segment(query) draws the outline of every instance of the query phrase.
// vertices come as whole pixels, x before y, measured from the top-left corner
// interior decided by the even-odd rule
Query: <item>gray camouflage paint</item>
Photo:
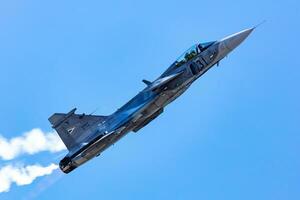
[[[50,117],[49,120],[58,133],[61,138],[68,148],[69,152],[66,156],[60,163],[60,167],[63,172],[68,173],[77,167],[96,156],[97,156],[107,148],[131,131],[137,132],[162,113],[165,106],[169,104],[179,96],[197,79],[226,56],[241,43],[242,43],[255,28],[250,28],[227,37],[221,40],[210,43],[208,47],[200,52],[199,47],[197,54],[192,57],[181,64],[175,62],[157,79],[152,82],[146,81],[147,87],[139,93],[123,106],[114,113],[108,116],[82,115],[75,114],[75,108],[67,114],[55,114]]]

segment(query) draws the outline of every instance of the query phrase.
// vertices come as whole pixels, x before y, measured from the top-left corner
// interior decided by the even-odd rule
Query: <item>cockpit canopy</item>
[[[207,43],[202,43],[193,45],[193,46],[186,51],[175,61],[175,65],[178,67],[187,62],[203,51],[205,50],[215,42],[205,42]]]

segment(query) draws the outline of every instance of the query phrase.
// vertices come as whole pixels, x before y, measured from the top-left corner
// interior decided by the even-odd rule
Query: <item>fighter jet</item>
[[[128,102],[112,114],[107,116],[75,114],[76,108],[72,109],[69,113],[55,113],[48,119],[70,152],[60,161],[59,166],[64,173],[68,173],[93,158],[99,155],[106,149],[130,132],[137,132],[164,112],[164,108],[187,90],[195,80],[200,77],[215,65],[219,65],[219,62],[244,41],[256,27],[241,31],[217,41],[195,44],[181,55],[165,72],[154,81],[144,80],[146,87]]]

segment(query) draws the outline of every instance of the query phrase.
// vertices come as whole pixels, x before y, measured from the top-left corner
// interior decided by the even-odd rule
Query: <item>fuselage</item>
[[[213,66],[218,63],[231,51],[237,46],[250,34],[253,29],[249,29],[230,36],[221,40],[208,43],[194,45],[181,56],[159,77],[155,81],[151,82],[140,92],[122,107],[112,114],[108,116],[105,120],[95,124],[92,128],[94,133],[79,147],[71,151],[60,163],[60,168],[67,173],[94,157],[97,156],[107,148],[131,131],[136,132],[145,126],[163,112],[165,107],[185,92],[192,83],[206,72]]]

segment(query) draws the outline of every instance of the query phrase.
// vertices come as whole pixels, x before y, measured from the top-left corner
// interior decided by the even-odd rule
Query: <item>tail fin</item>
[[[91,127],[93,125],[98,122],[104,121],[106,118],[106,116],[88,115],[83,114],[79,115],[80,114],[75,114],[76,108],[75,108],[70,111],[70,112],[66,114],[62,113],[56,113],[54,114],[48,119],[52,125],[53,128],[55,129],[66,146],[68,150],[70,150],[77,146],[81,144],[81,142],[91,134],[92,134]]]

